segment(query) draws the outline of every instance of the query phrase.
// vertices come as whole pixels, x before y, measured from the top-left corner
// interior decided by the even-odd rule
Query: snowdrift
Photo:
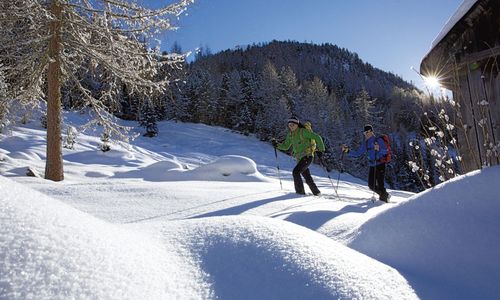
[[[42,194],[0,176],[0,299],[160,299],[203,298],[208,295],[202,284],[190,284],[197,279],[196,269],[190,268],[176,249],[172,249],[167,245],[161,244],[136,231],[101,221]]]
[[[500,218],[500,167],[496,166],[467,174],[446,182],[413,197],[408,201],[383,213],[363,224],[349,246],[397,269],[407,278],[422,298],[429,299],[496,299],[500,294],[500,228],[497,223]]]
[[[186,170],[186,167],[174,160],[166,160],[155,163],[140,169],[122,173],[118,173],[113,177],[118,178],[140,178],[149,181],[213,181],[236,182],[270,182],[271,180],[262,175],[257,169],[256,163],[247,157],[235,155],[225,155],[210,163],[203,164],[192,170]]]
[[[2,195],[0,202],[0,298],[34,298],[159,299],[204,299],[218,297],[224,299],[415,299],[415,293],[405,280],[396,270],[342,245],[320,234],[287,222],[259,217],[221,217],[169,222],[159,222],[128,225],[115,225],[104,222],[0,176],[0,188]]]
[[[279,220],[261,217],[230,216],[179,221],[173,226],[166,226],[162,231],[168,236],[176,233],[184,239],[179,242],[189,249],[207,277],[216,297],[220,299],[416,299],[416,295],[403,277],[395,270],[322,235],[300,226]]]

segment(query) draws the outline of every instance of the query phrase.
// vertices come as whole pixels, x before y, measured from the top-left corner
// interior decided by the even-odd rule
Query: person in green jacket
[[[296,193],[304,195],[305,193],[303,182],[301,176],[302,175],[314,195],[320,195],[320,191],[314,182],[309,170],[309,167],[313,161],[314,153],[317,146],[317,156],[321,159],[322,154],[325,150],[325,146],[322,139],[319,135],[304,127],[295,116],[287,120],[289,131],[284,142],[279,144],[274,138],[272,141],[274,148],[285,151],[292,147],[293,155],[297,161],[297,164],[293,170],[293,176]]]

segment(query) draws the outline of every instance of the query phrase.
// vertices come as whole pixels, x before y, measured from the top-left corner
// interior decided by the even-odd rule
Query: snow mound
[[[349,246],[399,270],[406,270],[409,276],[405,276],[421,296],[428,299],[495,299],[500,295],[500,229],[497,225],[500,218],[500,167],[496,166],[467,174],[456,178],[417,195],[408,201],[381,214],[362,225],[354,239]],[[436,296],[436,285],[447,292]]]
[[[236,181],[263,181],[264,177],[258,172],[256,163],[252,160],[246,157],[235,155],[227,155],[221,157],[214,162],[209,164],[203,165],[189,172],[194,180],[203,180]]]
[[[234,155],[226,155],[219,158],[214,162],[202,165],[193,170],[189,170],[183,165],[176,161],[170,160],[161,161],[139,169],[121,173],[117,173],[114,177],[119,178],[141,178],[148,181],[215,181],[238,182],[263,182],[270,181],[258,171],[256,163],[252,160],[246,157]]]
[[[0,176],[0,299],[160,299],[205,298],[208,290],[201,284],[196,284],[197,270],[189,267],[177,249],[170,249],[168,244],[164,246],[153,238],[125,227],[106,223],[41,194]]]
[[[98,150],[82,151],[68,154],[64,155],[64,160],[71,162],[85,162],[85,164],[107,165],[122,166],[138,166],[144,163],[141,159],[137,158],[134,153],[118,147],[119,146],[114,147],[118,149],[111,149],[110,151],[104,152]]]
[[[160,161],[147,166],[141,170],[148,172],[160,171],[176,169],[182,169],[183,167],[180,163],[172,160],[167,160],[163,161]]]
[[[168,236],[177,235],[179,240],[173,242],[189,250],[194,260],[198,263],[213,291],[213,296],[223,299],[413,299],[417,298],[414,292],[403,277],[395,270],[322,235],[289,222],[269,218],[250,216],[230,216],[177,221],[173,224],[157,223],[164,235]]]
[[[183,172],[183,167],[180,163],[173,160],[164,160],[149,165],[145,167],[125,172],[118,172],[112,177],[117,178],[140,178],[146,181],[160,182],[161,181],[167,181],[172,178],[172,174],[178,174]]]

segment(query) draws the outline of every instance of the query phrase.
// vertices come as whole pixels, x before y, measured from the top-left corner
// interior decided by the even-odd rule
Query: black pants
[[[293,176],[295,188],[296,193],[301,194],[305,194],[303,181],[302,180],[301,175],[303,176],[307,184],[311,190],[314,195],[320,194],[320,192],[313,180],[310,173],[309,168],[312,162],[313,158],[312,156],[307,156],[300,159],[298,163],[293,170]]]
[[[373,166],[369,167],[369,173],[368,182],[369,188],[379,195],[381,198],[381,200],[386,199],[388,195],[384,185],[385,185],[384,180],[385,182],[385,173],[386,165],[387,164],[383,163],[376,166]]]

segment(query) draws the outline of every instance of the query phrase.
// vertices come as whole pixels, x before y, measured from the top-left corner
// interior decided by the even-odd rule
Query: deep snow
[[[64,150],[66,180],[58,183],[24,176],[27,166],[43,174],[45,154],[45,132],[36,123],[15,127],[0,136],[0,299],[81,298],[119,299],[257,299],[455,299],[459,298],[498,299],[500,236],[500,167],[494,167],[468,174],[417,195],[401,191],[390,191],[393,203],[370,202],[372,193],[365,187],[366,183],[347,174],[341,174],[339,188],[340,199],[336,198],[330,182],[321,168],[313,165],[312,172],[324,197],[294,195],[290,172],[295,162],[281,152],[276,162],[272,147],[251,137],[204,125],[161,122],[159,136],[154,138],[139,137],[128,146],[113,144],[110,152],[100,153],[98,133],[80,134],[75,150]],[[85,116],[66,113],[65,123],[82,124]],[[280,190],[276,166],[279,162],[284,189]],[[331,178],[337,179],[338,173],[332,171]]]

